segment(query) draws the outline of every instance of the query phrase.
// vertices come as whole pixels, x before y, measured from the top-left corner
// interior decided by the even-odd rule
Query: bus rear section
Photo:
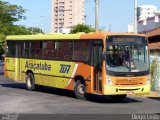
[[[77,98],[81,99],[85,99],[87,93],[92,93],[93,75],[94,73],[92,63],[95,61],[92,61],[92,44],[98,40],[96,39],[81,39],[79,34],[69,35],[29,35],[11,36],[7,37],[6,43],[5,72],[5,77],[9,78],[13,80],[25,83],[28,90],[34,90],[40,86],[46,86],[63,89],[72,90],[74,91]],[[94,58],[101,54],[103,43],[101,38],[98,42],[100,41],[101,46],[98,53],[96,48],[95,51]],[[96,65],[98,64],[95,60]]]

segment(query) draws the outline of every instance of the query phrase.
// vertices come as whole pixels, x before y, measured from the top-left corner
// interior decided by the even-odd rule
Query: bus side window
[[[72,56],[72,42],[70,41],[63,41],[59,42],[56,42],[55,49],[56,47],[56,58],[62,60],[71,60]]]
[[[42,47],[41,42],[43,41],[31,41],[30,44],[30,52],[29,56],[32,58],[41,58],[42,54]]]
[[[46,59],[55,59],[55,42],[53,41],[43,41],[43,52],[42,57]]]
[[[26,58],[27,57],[29,57],[29,51],[30,47],[28,46],[30,46],[30,42],[28,41],[24,41],[23,45],[22,46],[22,52],[23,50],[22,56]]]
[[[55,41],[51,41],[48,43],[49,53],[49,59],[55,59],[56,54],[55,51]]]
[[[73,48],[73,60],[82,61],[88,61],[89,59],[90,46],[90,42],[88,41],[76,41],[75,43],[74,41]]]
[[[15,57],[16,49],[16,45],[15,41],[7,41],[6,50],[6,56],[9,57]]]

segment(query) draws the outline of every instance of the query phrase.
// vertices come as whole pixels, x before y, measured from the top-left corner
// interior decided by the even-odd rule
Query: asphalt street
[[[37,91],[27,91],[25,88],[25,84],[21,83],[18,83],[5,78],[1,75],[0,78],[0,113],[9,113],[30,114],[140,114],[144,113],[147,114],[151,114],[160,113],[160,98],[156,98],[134,97],[128,97],[125,99],[121,101],[117,102],[113,101],[110,97],[106,96],[94,95],[92,95],[88,101],[86,101],[80,100],[75,98],[74,93],[70,91],[62,90],[46,87],[44,87]]]
[[[120,118],[124,120],[133,119],[137,119],[137,114],[143,114],[139,118],[141,120],[148,117],[148,114],[156,115],[157,120],[160,120],[160,98],[156,97],[157,98],[135,97],[128,97],[121,101],[117,102],[112,100],[109,96],[93,95],[86,101],[76,99],[74,93],[71,91],[62,90],[48,87],[43,87],[37,91],[30,91],[26,90],[25,84],[15,82],[11,80],[7,79],[2,75],[0,75],[0,119],[5,120],[48,120],[53,119],[60,120],[64,119],[65,120],[71,120],[72,118],[76,118],[76,120],[106,120],[106,119],[110,120],[114,119],[115,120],[119,120]],[[155,116],[151,116],[153,120]]]

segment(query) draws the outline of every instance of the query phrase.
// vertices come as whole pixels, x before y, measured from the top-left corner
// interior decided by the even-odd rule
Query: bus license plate
[[[132,91],[127,91],[126,93],[127,95],[131,95],[135,93]]]

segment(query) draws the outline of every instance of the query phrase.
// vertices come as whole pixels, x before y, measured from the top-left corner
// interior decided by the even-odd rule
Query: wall
[[[146,20],[144,20],[138,21],[138,33],[145,32],[143,33],[148,32],[149,32],[158,28],[160,28],[160,15],[158,16],[157,16],[150,18]]]

